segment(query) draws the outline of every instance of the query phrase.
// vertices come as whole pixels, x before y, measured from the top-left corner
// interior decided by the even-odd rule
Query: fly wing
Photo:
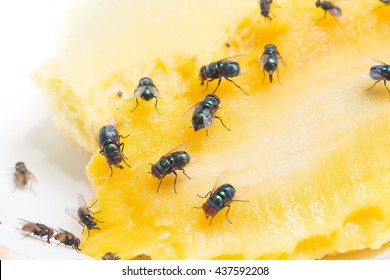
[[[234,183],[230,182],[229,177],[231,177],[231,171],[229,169],[225,169],[218,177],[214,185],[212,192],[213,192],[220,186],[224,184],[232,184]]]
[[[220,186],[225,184],[229,184],[233,186],[236,192],[233,200],[242,200],[243,196],[244,198],[248,192],[249,192],[250,188],[249,186],[241,186],[237,180],[239,173],[233,171],[229,169],[225,169],[219,176],[216,181],[214,187],[212,191],[213,192]]]
[[[270,55],[266,53],[263,53],[261,57],[260,58],[260,63],[259,63],[262,68],[265,64],[266,64],[269,59]]]
[[[197,107],[200,106],[200,105],[202,101],[201,101],[197,103],[192,106],[187,110],[186,111],[182,116],[182,119],[184,119],[190,116],[190,115],[192,116]]]
[[[142,86],[138,86],[134,91],[134,95],[133,99],[134,98],[140,97],[146,88],[148,86],[144,85]]]
[[[380,64],[384,65],[388,65],[387,63],[377,60],[376,60],[372,58],[366,57],[362,57],[361,60],[366,63],[372,66]]]
[[[86,202],[85,199],[82,194],[79,193],[78,196],[78,207],[81,208],[86,208],[88,207]]]
[[[219,60],[220,61],[224,62],[225,61],[237,61],[241,59],[247,55],[245,54],[240,54],[232,56]]]
[[[91,125],[91,130],[96,142],[100,148],[102,148],[102,144],[100,143],[99,134],[100,130],[102,127],[101,125],[95,122],[92,122]]]
[[[189,139],[188,141],[184,142],[181,144],[177,146],[167,153],[166,155],[168,155],[178,151],[187,151],[187,148],[190,146],[191,142]]]
[[[59,227],[58,230],[55,230],[62,233],[66,233],[66,234],[70,233],[70,232],[64,229]]]
[[[78,210],[71,208],[65,208],[65,211],[69,216],[78,221],[80,221],[80,219],[78,215]]]
[[[160,98],[161,98],[161,95],[159,91],[156,86],[152,85],[154,86],[149,86],[149,88],[152,92],[155,97]]]
[[[206,113],[203,116],[203,122],[206,129],[210,127],[211,127],[215,120],[215,111],[213,110],[208,109],[203,111]]]
[[[333,8],[327,10],[327,12],[333,16],[341,16],[342,14],[342,12],[340,8],[336,6],[331,7]]]
[[[36,223],[23,219],[19,218],[17,219],[21,222],[20,223],[25,225],[26,224],[34,224]]]

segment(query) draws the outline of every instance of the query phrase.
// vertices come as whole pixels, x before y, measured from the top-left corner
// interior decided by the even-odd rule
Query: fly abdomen
[[[189,162],[190,161],[190,157],[188,153],[185,151],[178,151],[180,152],[175,152],[170,155],[169,158],[169,159],[173,164],[174,169],[181,169],[185,167]]]
[[[237,77],[240,73],[240,67],[238,63],[236,62],[231,62],[227,63],[224,63],[223,66],[223,76],[226,77],[230,78],[233,77]]]

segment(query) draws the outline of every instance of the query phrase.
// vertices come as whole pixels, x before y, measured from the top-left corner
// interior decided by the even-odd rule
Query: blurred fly
[[[335,17],[343,15],[342,14],[342,12],[340,8],[329,1],[323,1],[317,0],[315,3],[315,4],[317,8],[322,8],[324,11],[324,17],[321,19],[319,20],[322,20],[326,18],[326,14],[328,13],[333,16]]]
[[[139,104],[138,101],[138,97],[146,101],[148,101],[154,98],[156,99],[155,106],[157,113],[160,114],[160,113],[157,107],[158,98],[160,98],[161,97],[159,92],[157,88],[154,84],[151,78],[147,77],[145,77],[140,79],[138,86],[135,90],[133,99],[134,97],[136,100],[136,104],[135,108],[130,112],[132,112],[137,108]]]
[[[259,4],[261,13],[261,15],[271,20],[273,19],[269,16],[269,14],[272,2],[272,0],[259,0]]]
[[[25,237],[30,236],[28,235],[33,234],[36,236],[40,237],[43,242],[43,237],[45,237],[45,235],[47,239],[47,243],[50,243],[50,239],[54,234],[54,230],[51,228],[43,224],[39,223],[34,223],[26,220],[20,219],[23,223],[23,225],[21,229],[21,230],[28,233]]]
[[[230,209],[230,204],[233,202],[249,202],[246,200],[240,200],[234,199],[236,193],[236,189],[231,184],[226,182],[226,177],[229,171],[224,171],[218,178],[213,190],[210,191],[204,196],[197,195],[202,198],[207,198],[206,202],[200,207],[194,207],[199,209],[203,209],[206,215],[206,220],[210,216],[212,217],[209,223],[210,226],[212,221],[219,211],[220,211],[226,207],[228,208],[226,215],[227,220],[232,224],[228,216]]]
[[[264,83],[265,75],[265,71],[268,73],[270,82],[271,84],[273,80],[273,74],[276,70],[277,71],[278,81],[279,79],[279,72],[278,67],[279,59],[284,63],[284,62],[280,54],[277,49],[276,45],[272,44],[267,44],[264,49],[264,51],[260,59],[260,64],[262,65],[263,69],[263,81]]]
[[[157,194],[165,176],[171,173],[175,174],[174,187],[174,191],[177,195],[176,189],[176,185],[177,175],[176,170],[181,170],[187,178],[191,179],[185,172],[184,167],[189,164],[190,160],[190,155],[184,150],[189,143],[190,142],[185,142],[175,148],[165,155],[160,158],[156,164],[151,164],[151,174],[158,179],[160,179],[157,189]]]
[[[58,244],[63,244],[71,247],[77,251],[78,252],[80,252],[82,250],[79,248],[80,244],[80,239],[71,233],[63,229],[59,228],[59,233],[54,236],[54,238],[61,242]]]
[[[14,177],[15,188],[14,191],[18,188],[22,188],[26,186],[29,183],[32,190],[32,181],[37,182],[37,180],[33,173],[27,169],[25,164],[22,162],[17,162],[15,166]]]
[[[114,175],[113,174],[112,165],[121,169],[123,169],[122,160],[129,168],[130,166],[126,161],[127,157],[123,153],[124,143],[120,141],[120,138],[127,138],[119,134],[118,127],[116,119],[112,117],[107,124],[100,128],[96,127],[95,123],[92,124],[92,131],[97,142],[100,148],[100,154],[104,155],[108,164],[110,168],[111,172],[110,176]]]
[[[78,208],[77,210],[72,208],[66,208],[65,211],[69,216],[73,218],[79,222],[79,224],[83,226],[83,232],[84,230],[84,225],[87,229],[88,233],[88,239],[90,235],[90,230],[99,229],[97,230],[101,229],[97,226],[97,222],[102,223],[102,222],[97,220],[93,215],[99,213],[100,211],[96,212],[92,212],[90,209],[94,206],[97,201],[97,200],[89,207],[88,207],[84,198],[81,194],[78,194]]]
[[[368,91],[372,89],[375,85],[381,81],[383,81],[386,88],[390,96],[390,91],[385,82],[390,81],[390,65],[386,63],[369,58],[363,58],[364,61],[372,65],[373,65],[370,69],[370,77],[377,81],[369,88],[365,90]]]
[[[232,83],[243,92],[247,94],[245,91],[232,80],[229,78],[237,77],[240,73],[241,69],[239,63],[233,60],[243,55],[226,58],[209,64],[201,67],[199,74],[201,81],[201,85],[204,85],[204,81],[208,80],[207,81],[205,91],[207,90],[209,82],[214,81],[212,80],[218,79],[218,84],[213,93],[215,93],[219,86],[222,78],[224,78]]]
[[[104,260],[120,260],[121,258],[116,254],[112,252],[108,252],[104,254],[101,259]]]

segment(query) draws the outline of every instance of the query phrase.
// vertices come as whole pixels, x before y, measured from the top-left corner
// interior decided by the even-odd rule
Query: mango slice
[[[262,18],[256,1],[242,1],[229,5],[224,1],[197,1],[191,4],[179,4],[175,1],[153,1],[138,3],[134,1],[101,1],[97,4],[87,4],[75,12],[66,47],[58,57],[46,63],[35,75],[36,80],[46,94],[59,126],[85,148],[94,153],[86,170],[98,198],[96,218],[104,223],[99,224],[100,230],[92,231],[90,237],[84,236],[81,247],[83,253],[98,258],[108,251],[116,252],[124,260],[139,254],[150,255],[152,259],[316,259],[329,255],[367,248],[379,248],[390,239],[390,105],[387,90],[381,82],[368,92],[374,81],[361,79],[362,74],[368,74],[370,66],[361,61],[362,56],[390,62],[390,7],[375,9],[379,5],[367,0],[341,6],[344,15],[337,19],[329,15],[322,21],[323,11],[310,2],[296,1],[278,1],[278,5],[272,6],[272,21]],[[241,54],[247,54],[239,60],[243,74],[233,80],[250,94],[246,95],[224,78],[216,93],[222,102],[217,114],[231,131],[224,128],[218,120],[208,130],[192,131],[191,117],[183,118],[183,114],[218,85],[214,80],[205,93],[198,77],[200,67],[214,61]],[[90,121],[101,120],[106,113],[113,113],[118,121],[119,131],[124,137],[124,152],[132,168],[115,169],[111,177],[105,158],[101,155],[90,131]],[[225,207],[211,222],[199,208],[205,201],[202,197],[212,190],[219,175],[227,169],[233,171],[232,183],[238,190],[248,188],[243,198],[249,202],[231,202],[228,222]],[[173,148],[187,141],[192,141],[188,151],[196,160],[184,169],[190,180],[179,171],[175,194],[173,190],[174,174],[167,175],[157,193],[158,180],[149,174],[151,166]],[[155,111],[154,102],[141,101],[134,113],[135,100],[130,100],[140,78],[150,76],[163,96],[158,102],[160,115]],[[258,62],[265,45],[270,43],[276,45],[286,65],[279,63],[279,72],[271,85]]]

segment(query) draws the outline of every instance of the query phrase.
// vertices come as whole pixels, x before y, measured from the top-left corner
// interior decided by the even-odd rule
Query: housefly
[[[276,45],[272,44],[267,44],[264,49],[264,51],[260,59],[260,63],[263,67],[263,81],[264,83],[265,75],[265,71],[268,73],[270,82],[271,84],[273,80],[273,74],[276,70],[277,72],[278,78],[279,80],[278,60],[280,59],[283,63],[284,65],[284,62],[280,54],[277,49]]]
[[[61,242],[58,244],[63,244],[71,247],[77,251],[80,252],[81,249],[79,248],[80,244],[80,239],[71,233],[63,229],[59,228],[59,233],[58,233],[53,237],[57,240]]]
[[[226,127],[221,118],[216,115],[216,113],[219,107],[220,101],[219,97],[214,94],[208,94],[204,99],[193,106],[186,112],[184,116],[186,116],[189,112],[193,112],[192,117],[192,125],[195,132],[205,127],[206,131],[206,135],[208,135],[208,128],[213,124],[215,119],[219,119],[221,123],[224,127],[230,131],[229,127]]]
[[[390,65],[386,63],[369,58],[363,58],[364,61],[372,65],[373,65],[370,69],[370,77],[377,81],[369,88],[365,90],[368,91],[372,89],[375,85],[381,81],[383,81],[386,88],[390,96],[390,91],[385,82],[390,81]]]
[[[25,237],[30,236],[28,235],[33,234],[36,236],[40,237],[43,242],[43,237],[45,237],[45,235],[47,239],[47,243],[50,243],[50,239],[54,234],[54,230],[51,228],[43,224],[39,223],[34,223],[26,220],[20,219],[23,223],[23,225],[21,229],[21,230],[28,233]]]
[[[104,260],[120,260],[121,258],[116,254],[112,252],[108,252],[104,254],[101,259]]]
[[[97,201],[97,200],[89,207],[88,207],[84,198],[81,194],[78,194],[78,208],[77,210],[72,208],[66,208],[65,211],[68,215],[78,221],[83,227],[83,232],[84,230],[84,225],[87,229],[88,233],[88,238],[90,235],[90,230],[99,229],[101,229],[97,226],[97,222],[102,223],[102,222],[97,220],[93,215],[99,213],[100,211],[96,212],[92,212],[90,209],[94,206]]]
[[[333,16],[335,17],[343,15],[342,14],[342,12],[340,8],[329,1],[325,1],[317,0],[315,3],[316,7],[321,8],[324,10],[324,16],[322,20],[326,18],[326,14],[328,13]]]
[[[212,80],[218,79],[218,84],[213,92],[214,94],[219,87],[222,77],[231,82],[243,92],[247,94],[245,91],[232,80],[229,78],[237,77],[240,73],[241,69],[239,63],[235,61],[235,59],[244,55],[242,55],[226,58],[209,64],[201,67],[199,74],[201,81],[202,86],[207,79],[205,91],[207,90],[209,82],[214,81]]]
[[[113,174],[112,165],[121,169],[123,169],[122,160],[129,168],[130,166],[126,161],[127,157],[123,153],[124,143],[120,141],[120,138],[127,138],[119,134],[118,127],[116,119],[112,116],[108,123],[103,126],[99,126],[95,123],[92,124],[92,131],[97,142],[100,148],[100,154],[104,155],[108,164],[110,168],[111,172],[110,176],[114,175]]]
[[[161,97],[159,92],[157,88],[149,77],[145,77],[140,79],[138,86],[135,90],[134,93],[134,97],[132,97],[136,99],[136,104],[135,108],[130,112],[132,112],[137,108],[139,104],[138,101],[138,97],[146,101],[148,101],[154,98],[156,99],[155,106],[157,113],[160,114],[160,113],[157,107],[158,98],[160,98]]]
[[[206,202],[200,207],[194,207],[199,209],[203,209],[206,215],[206,219],[211,215],[211,219],[209,223],[210,226],[213,219],[217,213],[226,207],[228,208],[226,215],[227,220],[232,224],[228,216],[228,212],[230,211],[230,204],[233,202],[249,202],[246,200],[238,200],[233,198],[236,196],[236,191],[235,187],[231,184],[227,182],[229,171],[225,170],[219,177],[213,189],[204,196],[197,195],[202,198],[207,198]],[[243,195],[242,191],[240,195]]]
[[[176,185],[177,175],[176,170],[181,170],[187,178],[191,179],[185,172],[184,167],[189,164],[190,160],[190,155],[184,150],[189,144],[191,142],[185,142],[175,148],[165,155],[160,158],[156,164],[151,164],[151,174],[158,179],[160,179],[157,189],[157,194],[165,176],[171,173],[175,174],[174,187],[174,191],[177,195],[176,189]]]
[[[14,177],[15,188],[14,191],[18,188],[22,188],[26,186],[28,184],[30,184],[31,189],[32,187],[32,181],[37,182],[37,180],[33,173],[27,169],[25,163],[21,162],[17,162],[15,166]]]
[[[269,16],[269,14],[272,2],[272,0],[259,0],[259,4],[261,13],[261,15],[271,20],[273,19]]]
[[[131,260],[152,260],[151,256],[149,255],[144,254],[140,254],[130,259]]]

